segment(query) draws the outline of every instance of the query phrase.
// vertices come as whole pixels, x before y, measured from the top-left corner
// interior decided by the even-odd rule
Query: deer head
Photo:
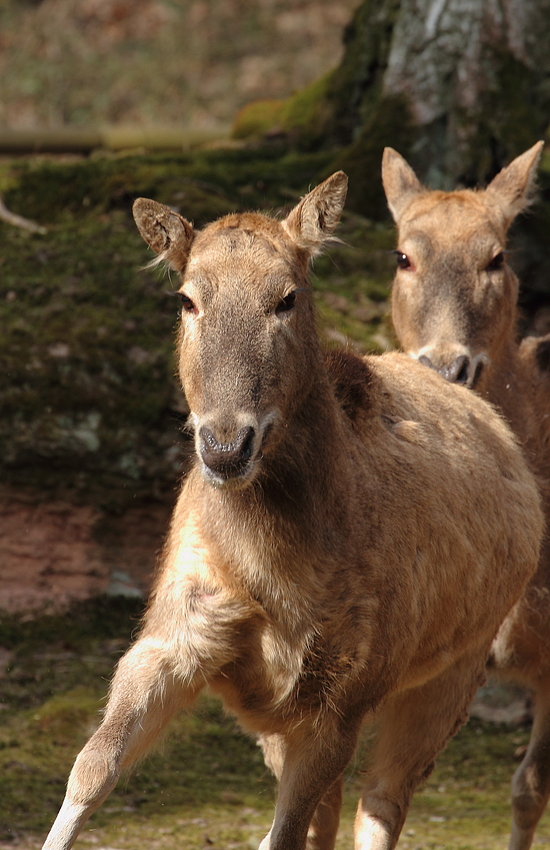
[[[346,195],[347,177],[339,171],[303,198],[282,222],[259,214],[233,214],[219,220],[198,232],[179,214],[151,200],[139,199],[134,203],[134,217],[144,239],[163,261],[181,275],[180,295],[183,305],[179,338],[179,367],[182,384],[191,411],[190,424],[194,432],[196,451],[205,480],[218,487],[243,486],[254,479],[265,457],[289,431],[288,426],[316,383],[321,361],[307,272],[309,259],[320,251],[338,223]]]

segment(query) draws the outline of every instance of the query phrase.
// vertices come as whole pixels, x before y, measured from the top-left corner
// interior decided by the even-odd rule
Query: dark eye
[[[398,269],[411,269],[411,263],[407,255],[399,251],[395,251],[395,253]]]
[[[490,262],[487,266],[486,269],[488,272],[502,270],[504,263],[504,252],[499,252]]]
[[[194,303],[185,293],[179,292],[178,295],[182,303],[182,307],[185,312],[191,313],[196,312],[196,309]]]
[[[296,292],[292,291],[284,298],[280,301],[275,310],[276,315],[290,311],[294,307],[296,299]]]

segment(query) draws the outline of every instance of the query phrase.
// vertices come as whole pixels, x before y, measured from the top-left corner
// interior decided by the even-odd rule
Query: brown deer
[[[70,776],[65,801],[45,845],[46,850],[68,850],[84,822],[115,786],[120,773],[148,749],[177,709],[189,708],[205,685],[220,696],[245,729],[258,736],[279,783],[275,818],[262,850],[332,850],[338,825],[343,772],[354,750],[362,721],[377,718],[381,728],[356,820],[356,847],[383,850],[395,847],[415,785],[431,770],[434,758],[465,719],[469,702],[482,678],[492,638],[537,565],[542,522],[537,487],[508,428],[486,403],[463,388],[449,386],[398,354],[362,359],[347,353],[321,354],[307,272],[309,259],[319,252],[338,224],[348,181],[340,171],[307,195],[282,222],[259,214],[232,214],[197,232],[178,214],[152,200],[137,200],[133,211],[143,237],[163,261],[180,274],[183,307],[179,346],[179,367],[195,442],[194,460],[175,509],[158,577],[140,636],[118,664],[102,724],[79,755]]]
[[[382,172],[388,204],[398,228],[397,270],[392,291],[392,312],[395,329],[404,351],[448,380],[469,387],[494,404],[510,422],[540,483],[547,528],[550,516],[550,338],[526,338],[520,343],[516,332],[518,280],[506,261],[506,233],[515,216],[531,202],[537,164],[544,144],[540,141],[501,171],[485,190],[431,191],[422,186],[411,168],[395,150],[385,149]],[[550,538],[545,536],[538,569],[521,600],[504,623],[493,646],[489,665],[495,672],[530,687],[535,695],[535,716],[528,750],[512,782],[513,821],[510,850],[528,850],[550,793]]]

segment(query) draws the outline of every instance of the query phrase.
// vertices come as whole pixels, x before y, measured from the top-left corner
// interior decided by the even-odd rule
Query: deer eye
[[[504,264],[504,252],[500,251],[502,252],[497,253],[489,263],[486,268],[487,272],[497,271],[502,269]]]
[[[292,291],[284,298],[280,301],[275,309],[275,314],[278,315],[282,313],[289,312],[294,307],[296,299],[296,292]]]
[[[411,269],[412,265],[407,255],[399,251],[395,251],[397,265],[399,269]]]
[[[182,307],[184,312],[192,313],[196,312],[195,304],[185,293],[179,292],[177,294],[180,299],[182,303]]]

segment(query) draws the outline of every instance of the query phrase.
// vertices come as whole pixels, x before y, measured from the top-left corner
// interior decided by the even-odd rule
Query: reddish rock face
[[[28,501],[23,495],[13,494],[0,498],[0,610],[15,611],[49,610],[58,608],[72,601],[103,593],[135,595],[148,593],[158,552],[162,546],[171,506],[157,503],[133,508],[118,516],[110,516],[90,506],[72,505],[66,501]]]

